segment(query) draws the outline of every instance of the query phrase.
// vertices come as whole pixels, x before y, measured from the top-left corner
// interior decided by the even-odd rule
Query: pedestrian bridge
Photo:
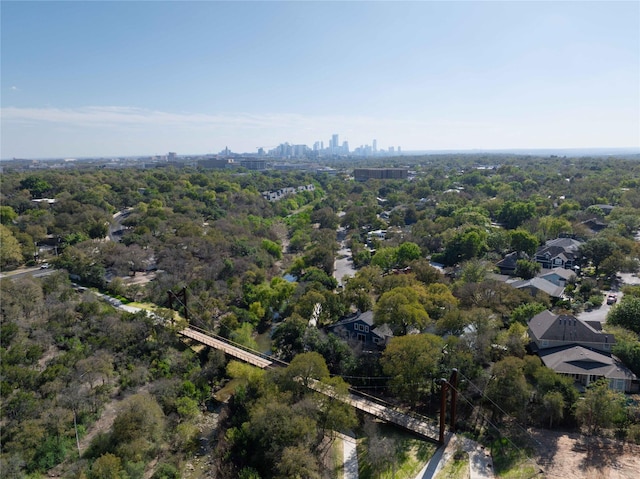
[[[428,440],[439,443],[439,426],[436,421],[424,416],[407,411],[403,411],[384,402],[378,398],[354,391],[345,396],[338,396],[332,388],[318,381],[313,381],[308,384],[308,387],[320,393],[343,401],[360,411],[367,413],[381,420],[391,423],[416,434]],[[179,332],[180,335],[210,347],[217,349],[234,358],[263,369],[270,369],[276,367],[286,367],[287,363],[255,351],[203,330],[191,326]]]

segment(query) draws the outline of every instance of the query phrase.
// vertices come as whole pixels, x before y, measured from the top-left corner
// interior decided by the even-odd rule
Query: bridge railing
[[[288,363],[277,358],[266,354],[262,352],[258,351],[229,339],[218,335],[212,332],[196,326],[190,324],[188,328],[196,331],[206,335],[212,338],[230,345],[234,347],[245,351],[261,358],[272,362],[276,366],[287,367]]]
[[[421,422],[429,423],[438,422],[434,419],[417,413],[407,408],[400,407],[396,404],[391,403],[383,399],[366,393],[350,387],[349,392],[355,396],[357,396],[377,404],[386,408],[410,417]]]

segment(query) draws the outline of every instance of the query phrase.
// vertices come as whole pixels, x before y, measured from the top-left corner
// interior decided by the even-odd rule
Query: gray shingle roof
[[[593,350],[577,345],[570,345],[542,350],[541,349],[538,353],[545,366],[559,373],[568,374],[586,374],[600,376],[610,379],[620,379],[635,380],[636,376],[629,370],[614,356]]]
[[[512,283],[512,286],[517,289],[526,288],[534,288],[544,292],[548,294],[552,297],[560,298],[565,287],[558,286],[547,280],[539,277],[537,277],[527,280],[519,281]]]
[[[587,323],[570,315],[556,315],[547,310],[536,315],[530,319],[528,325],[531,333],[536,341],[546,340],[553,341],[563,341],[577,343],[604,343],[615,344],[615,340],[613,335],[600,332]]]

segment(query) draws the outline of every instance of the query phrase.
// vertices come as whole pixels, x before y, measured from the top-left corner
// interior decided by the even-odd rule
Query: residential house
[[[532,348],[540,357],[544,365],[558,373],[571,376],[580,384],[585,387],[597,379],[606,378],[612,389],[628,392],[637,391],[638,387],[637,377],[616,357],[610,352],[615,342],[614,336],[603,332],[592,324],[569,315],[557,315],[545,310],[532,318],[528,324],[528,333],[532,342]]]
[[[511,286],[517,289],[523,289],[528,291],[533,297],[537,297],[541,292],[547,294],[553,299],[560,299],[564,291],[564,286],[559,286],[548,280],[540,277],[535,277],[530,279],[511,282]]]
[[[500,269],[500,274],[505,275],[514,275],[517,265],[517,260],[520,259],[518,252],[513,252],[508,254],[500,261],[495,265]]]
[[[582,222],[581,225],[582,224],[588,228],[593,232],[596,233],[601,231],[607,228],[608,224],[602,221],[597,218],[592,218],[590,219]]]
[[[596,329],[588,323],[571,315],[557,315],[547,310],[535,315],[528,323],[529,335],[539,350],[540,349],[577,344],[593,349],[605,352],[610,352],[615,340],[613,335],[604,333]]]
[[[540,247],[535,254],[535,261],[540,264],[545,269],[561,268],[570,269],[574,268],[580,258],[578,250],[582,242],[573,238],[565,237],[561,237],[546,242],[544,246]]]
[[[609,388],[623,392],[638,392],[637,377],[612,354],[606,354],[577,345],[544,349],[538,352],[543,364],[558,373],[570,376],[580,384],[585,387],[598,379],[605,378],[609,381]]]
[[[363,313],[358,312],[353,315],[347,317],[335,324],[328,327],[328,331],[348,341],[356,341],[361,343],[365,349],[383,349],[390,338],[393,337],[393,333],[388,325],[375,326],[373,319],[373,311],[368,311]]]
[[[555,268],[551,270],[542,271],[537,277],[544,279],[558,286],[565,287],[567,283],[571,281],[577,277],[574,271],[568,269],[560,268]]]

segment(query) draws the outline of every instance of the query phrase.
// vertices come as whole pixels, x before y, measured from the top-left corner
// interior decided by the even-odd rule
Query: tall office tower
[[[349,146],[348,141],[344,141],[342,145],[342,153],[344,154],[348,154],[349,152]]]
[[[378,140],[374,139],[373,138],[372,147],[374,153],[377,152],[377,141]]]
[[[337,134],[333,134],[332,136],[331,143],[331,147],[334,151],[338,149],[339,145],[339,135]]]
[[[402,149],[401,151],[401,146],[398,146],[397,149],[398,153],[401,153]]]

